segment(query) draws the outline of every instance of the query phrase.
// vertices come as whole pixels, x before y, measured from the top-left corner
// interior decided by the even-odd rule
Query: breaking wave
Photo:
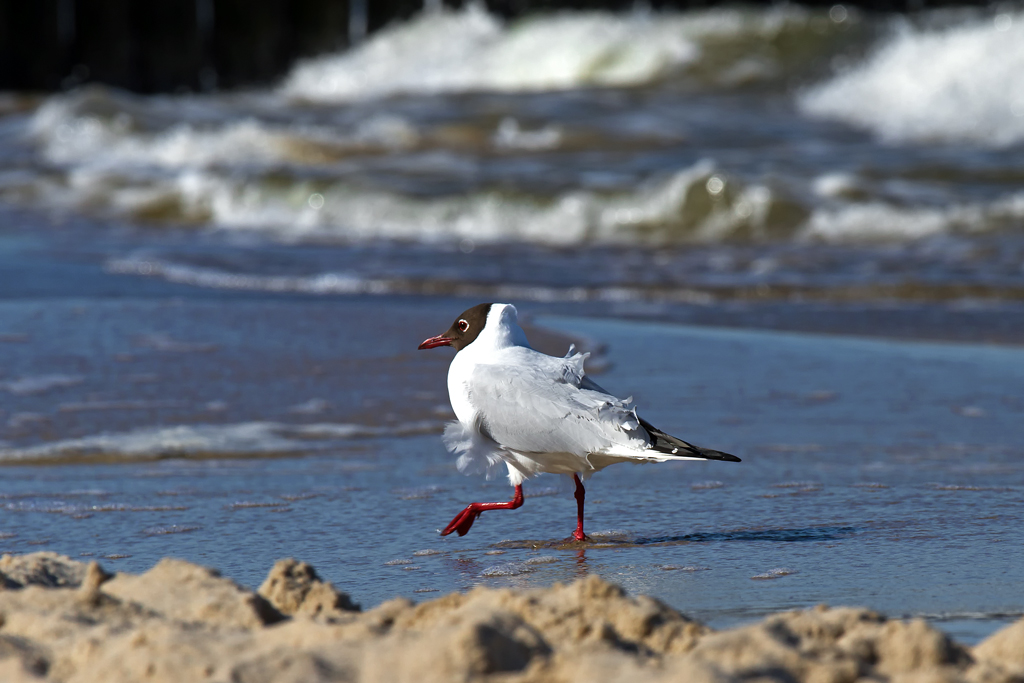
[[[159,101],[96,86],[49,98],[32,117],[28,132],[39,144],[42,156],[50,163],[98,170],[147,167],[166,170],[224,167],[234,165],[279,166],[285,164],[319,165],[337,161],[350,154],[410,148],[418,142],[418,135],[413,125],[399,116],[382,113],[354,120],[350,124],[320,125],[294,122],[270,123],[251,115],[239,117],[198,99],[189,107],[202,111],[205,105],[211,109],[192,121],[182,120],[181,110],[165,115]],[[185,97],[180,104],[189,105]]]
[[[962,141],[1002,147],[1024,141],[1024,17],[1024,11],[1002,12],[945,27],[915,27],[904,20],[887,40],[866,60],[800,95],[799,106],[808,114],[840,120],[867,129],[890,141]]]
[[[0,198],[78,211],[100,212],[137,220],[205,224],[228,230],[258,230],[285,241],[394,239],[419,241],[470,240],[477,242],[520,241],[557,245],[638,240],[659,244],[680,241],[712,241],[732,237],[789,236],[806,216],[804,209],[768,186],[745,183],[721,170],[710,159],[620,190],[571,189],[552,196],[486,188],[445,195],[413,195],[365,185],[360,179],[367,152],[416,146],[422,134],[400,116],[382,114],[344,126],[276,125],[250,118],[237,121],[220,119],[220,124],[179,122],[169,126],[160,120],[159,106],[122,93],[97,88],[52,98],[34,115],[29,129],[48,163],[66,168],[65,174],[10,174],[0,178]],[[538,149],[560,144],[557,129],[524,130],[515,120],[503,119],[497,127],[491,143],[495,149]],[[365,159],[345,167],[346,154],[363,154]]]
[[[316,147],[315,139],[273,130],[254,122],[235,123],[220,132],[202,132],[183,126],[155,135],[113,132],[118,123],[76,113],[75,103],[60,102],[48,105],[37,115],[37,128],[45,154],[54,162],[69,165],[66,178],[17,176],[0,179],[0,198],[35,203],[44,201],[51,207],[112,214],[132,219],[206,224],[226,230],[251,229],[285,241],[394,239],[418,241],[469,240],[480,242],[519,241],[557,245],[638,240],[658,244],[680,241],[713,241],[729,237],[769,237],[790,235],[806,216],[805,209],[765,185],[745,184],[706,161],[625,190],[603,191],[579,188],[551,196],[483,189],[454,195],[416,196],[367,186],[335,168],[325,177],[310,177],[310,173],[284,165]],[[244,173],[223,166],[231,162],[244,165]]]
[[[641,101],[647,92],[612,93],[637,100],[637,110],[613,108],[614,117],[578,127],[570,105],[553,118],[531,113],[533,104],[485,115],[454,100],[442,104],[374,99],[398,93],[427,94],[481,90],[514,92],[642,84],[677,77],[723,85],[792,76],[836,49],[838,35],[861,21],[853,11],[819,11],[791,6],[656,13],[564,12],[504,23],[477,5],[425,14],[377,33],[357,49],[299,64],[279,90],[215,96],[141,97],[96,86],[49,97],[24,124],[38,158],[0,172],[0,201],[141,222],[198,225],[228,232],[256,233],[283,242],[361,242],[376,240],[463,244],[528,243],[559,247],[589,244],[664,245],[759,240],[808,240],[832,242],[905,241],[952,233],[976,233],[1018,227],[1024,217],[1024,193],[1016,193],[1012,160],[987,171],[993,181],[976,193],[967,171],[941,186],[929,180],[889,182],[856,177],[851,158],[812,162],[813,167],[765,172],[713,138],[705,147],[701,132],[723,133],[665,115]],[[798,97],[802,111],[866,126],[887,139],[979,140],[997,146],[1024,140],[1024,79],[1024,12],[1004,12],[947,28],[912,28],[904,21],[867,60]],[[373,282],[331,277],[294,286],[358,292],[388,286]],[[643,156],[646,165],[618,170],[620,155],[594,169],[578,159],[594,152]],[[958,165],[924,160],[911,172],[942,175]],[[755,157],[760,133],[735,139]],[[707,111],[721,113],[738,102],[729,95]],[[657,93],[671,92],[687,105],[690,97],[662,82]],[[670,164],[656,159],[662,145],[673,146]],[[807,121],[795,115],[792,131],[807,131]],[[294,287],[271,279],[258,284],[259,288]]]
[[[549,197],[494,190],[475,191],[459,195],[424,198],[359,187],[343,181],[324,183],[296,183],[280,190],[267,183],[242,183],[224,178],[207,177],[166,189],[186,215],[205,215],[217,227],[265,230],[280,238],[298,240],[318,239],[361,240],[382,238],[417,241],[468,240],[480,243],[515,241],[555,245],[636,241],[659,244],[677,241],[715,241],[728,237],[763,237],[789,234],[806,218],[802,210],[765,186],[746,186],[717,171],[713,162],[702,162],[664,178],[653,179],[630,190],[605,192],[578,188]]]
[[[636,86],[688,71],[724,86],[778,77],[787,71],[785,38],[794,34],[812,43],[844,23],[852,23],[856,18],[844,13],[841,18],[792,6],[776,6],[766,11],[721,9],[674,14],[637,11],[626,15],[606,12],[569,12],[532,16],[507,24],[478,4],[472,2],[462,9],[428,12],[374,34],[364,45],[347,52],[309,60],[297,66],[283,83],[281,92],[292,98],[314,101],[347,101],[401,94],[429,94],[475,91],[524,92],[603,86]]]
[[[186,425],[146,428],[120,433],[100,434],[23,447],[0,446],[0,462],[39,462],[107,459],[130,461],[173,457],[210,458],[309,453],[328,450],[349,439],[385,436],[402,436],[435,432],[441,430],[442,422],[423,421],[386,427],[351,424],[325,423],[320,424],[294,425],[272,422],[252,422],[222,425]]]
[[[909,241],[946,234],[965,234],[978,233],[1016,226],[1024,219],[1024,192],[1018,192],[987,203],[967,203],[948,206],[900,206],[880,201],[874,201],[845,204],[832,208],[823,208],[815,211],[800,233],[803,237],[833,243],[853,243],[869,241]]]

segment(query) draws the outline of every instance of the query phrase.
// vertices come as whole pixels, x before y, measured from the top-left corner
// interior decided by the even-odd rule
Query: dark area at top
[[[95,81],[143,93],[215,90],[262,83],[281,77],[296,59],[341,49],[394,21],[405,19],[424,8],[422,0],[0,0],[0,90],[54,91]],[[487,0],[488,10],[506,17],[553,9],[592,9],[627,10],[637,5],[635,0]],[[844,3],[872,11],[912,11],[944,5],[965,4],[946,0],[860,0]],[[687,9],[722,4],[708,0],[655,0],[643,4],[654,9]],[[809,0],[805,6],[832,6],[836,0]]]

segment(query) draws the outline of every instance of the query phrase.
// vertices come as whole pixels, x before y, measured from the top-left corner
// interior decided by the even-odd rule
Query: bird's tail
[[[668,434],[658,429],[643,419],[638,417],[639,423],[648,433],[651,439],[650,448],[666,455],[689,459],[696,458],[711,460],[734,462],[741,462],[740,458],[730,454],[696,446]]]

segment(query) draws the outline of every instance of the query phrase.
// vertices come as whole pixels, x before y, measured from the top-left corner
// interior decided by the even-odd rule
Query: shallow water
[[[798,335],[547,317],[543,325],[604,342],[611,365],[600,381],[614,391],[632,394],[646,419],[695,442],[738,453],[745,462],[616,467],[596,475],[589,484],[587,523],[593,542],[581,547],[562,542],[575,525],[571,489],[550,477],[528,482],[523,509],[484,514],[466,538],[440,538],[436,533],[466,502],[508,497],[508,484],[460,476],[436,434],[361,438],[334,444],[321,455],[291,458],[5,468],[0,492],[5,511],[1,547],[14,553],[49,548],[75,556],[96,556],[114,568],[140,572],[166,554],[215,566],[242,583],[256,586],[275,558],[301,557],[367,607],[399,593],[415,598],[474,585],[511,586],[543,585],[594,572],[639,593],[649,593],[714,626],[726,626],[773,611],[821,603],[868,605],[891,615],[926,616],[970,642],[1023,613],[1024,576],[1015,551],[1023,540],[1020,498],[1024,485],[1020,435],[1024,350],[967,345],[882,342],[830,336]],[[444,366],[423,353],[414,360],[442,387]]]

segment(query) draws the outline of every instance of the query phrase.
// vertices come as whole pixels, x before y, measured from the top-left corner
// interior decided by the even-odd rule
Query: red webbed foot
[[[523,494],[521,485],[516,485],[514,497],[511,501],[499,503],[471,503],[440,532],[443,537],[455,532],[460,536],[464,536],[470,529],[475,521],[482,511],[498,509],[516,509],[523,505]]]
[[[474,508],[474,504],[470,504],[451,521],[441,532],[441,536],[446,536],[456,531],[460,537],[466,535],[479,515],[481,511]]]

